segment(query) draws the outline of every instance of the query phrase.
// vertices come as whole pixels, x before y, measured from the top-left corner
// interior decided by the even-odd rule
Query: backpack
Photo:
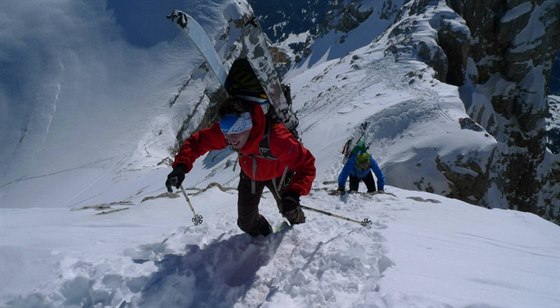
[[[351,156],[359,153],[364,152],[369,154],[369,144],[366,144],[365,137],[367,129],[369,122],[364,122],[359,125],[356,131],[345,143],[341,152],[343,155],[343,163],[345,163]]]
[[[282,123],[281,119],[277,114],[272,104],[268,101],[266,93],[249,62],[246,58],[238,58],[233,63],[228,73],[224,86],[225,90],[229,95],[237,97],[248,103],[256,103],[262,108],[266,118],[266,125],[264,137],[259,144],[259,148],[260,156],[272,160],[276,159],[272,154],[270,150],[269,134],[271,128],[274,123]],[[292,104],[291,93],[291,87],[287,84],[282,84],[282,91],[290,108]],[[298,130],[294,128],[289,130],[296,139],[300,141]]]
[[[259,81],[247,58],[238,58],[233,63],[226,78],[224,86],[229,95],[236,96],[243,98],[266,98],[266,93]]]
[[[238,97],[249,101],[256,102],[262,105],[265,101],[270,106],[270,102],[268,102],[266,93],[249,62],[246,58],[238,58],[233,63],[229,71],[225,81],[224,88],[229,95]],[[292,104],[291,87],[289,84],[282,83],[281,88],[287,103],[291,108]],[[263,109],[267,115],[269,111],[274,114],[274,118],[280,120],[280,118],[276,115],[274,110],[269,110],[275,108],[269,108],[265,110]]]
[[[353,143],[352,145],[353,139],[351,138],[346,141],[341,153],[344,155],[344,162],[348,160],[351,156],[360,153],[368,153],[369,155],[368,149],[369,151],[369,145],[366,145],[365,141],[361,138],[353,145]]]

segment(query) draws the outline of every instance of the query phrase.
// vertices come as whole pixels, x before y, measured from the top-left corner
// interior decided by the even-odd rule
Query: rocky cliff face
[[[549,110],[546,91],[549,77],[560,46],[560,3],[556,1],[462,1],[456,0],[440,1],[419,0],[409,2],[401,12],[398,26],[394,28],[394,43],[388,48],[398,57],[412,55],[429,64],[435,71],[435,77],[442,81],[459,86],[469,115],[500,142],[486,163],[487,170],[472,170],[479,175],[484,175],[484,185],[479,185],[475,195],[480,196],[476,203],[489,207],[506,207],[534,213],[557,220],[560,206],[559,159],[546,150],[545,123]],[[438,32],[430,39],[422,38],[420,34],[406,34],[421,32],[417,20],[429,18],[431,27]],[[455,196],[467,184],[442,165],[441,170],[455,187]],[[440,9],[447,5],[451,10]],[[433,13],[439,7],[439,13]]]
[[[398,60],[418,59],[433,67],[436,79],[459,87],[466,108],[471,118],[462,120],[467,130],[473,127],[484,129],[498,140],[498,145],[488,154],[458,158],[455,165],[470,170],[474,178],[464,178],[464,174],[453,172],[453,167],[439,161],[438,166],[449,182],[451,191],[445,194],[462,199],[466,195],[470,195],[468,202],[490,207],[508,207],[537,214],[558,221],[560,206],[560,168],[558,156],[547,150],[546,129],[545,123],[550,110],[547,100],[548,81],[560,48],[560,2],[556,0],[534,0],[530,1],[512,0],[415,0],[407,2],[396,10],[393,1],[387,0],[383,5],[385,11],[382,15],[396,20],[387,33],[390,43],[386,50]],[[367,1],[329,1],[329,6],[317,6],[318,2],[306,1],[307,8],[302,7],[313,26],[309,28],[312,36],[319,36],[330,30],[349,31],[357,27],[359,22],[368,16]],[[273,38],[282,39],[281,32],[305,32],[303,28],[286,28],[293,21],[285,15],[284,26]],[[262,12],[263,6],[252,0],[257,13]],[[483,161],[475,157],[490,157]],[[265,25],[273,19],[263,20]],[[281,22],[277,20],[271,24],[277,25]],[[306,22],[298,24],[305,28]],[[302,56],[309,54],[300,50]]]
[[[560,1],[503,1],[418,0],[408,2],[402,9],[389,35],[391,43],[387,49],[397,58],[418,58],[435,69],[435,77],[441,81],[459,86],[464,103],[471,118],[497,139],[498,144],[485,163],[486,168],[479,169],[481,162],[464,166],[478,176],[468,180],[453,172],[451,167],[439,164],[439,169],[450,182],[453,189],[449,195],[460,198],[463,191],[470,190],[477,199],[475,203],[489,207],[509,208],[532,212],[557,221],[560,207],[560,173],[559,158],[547,150],[545,121],[549,113],[546,90],[552,67],[560,47]],[[429,26],[422,22],[428,21]]]
[[[560,95],[560,52],[559,52],[556,59],[555,63],[553,66],[550,78],[548,84],[547,82],[548,90],[549,94],[556,95]]]
[[[454,85],[459,86],[465,83],[467,66],[472,35],[464,19],[456,12],[446,5],[444,1],[427,1],[420,0],[407,2],[401,9],[396,17],[396,21],[383,36],[388,41],[385,53],[394,57],[395,61],[401,62],[421,60],[433,69],[433,77],[443,82]],[[445,160],[439,156],[434,157],[436,167],[446,181],[445,185],[439,190],[432,188],[441,185],[434,185],[439,180],[432,178],[414,182],[417,189],[438,193],[474,204],[481,204],[491,184],[488,177],[489,171],[488,157],[492,156],[493,147],[488,147],[483,150],[472,150],[467,155],[459,154],[453,159],[448,156]],[[457,124],[462,129],[480,132],[485,130],[475,120],[467,117],[459,119]],[[410,82],[415,82],[416,74],[410,74]]]
[[[323,35],[333,30],[346,33],[359,26],[361,22],[368,18],[374,10],[370,7],[362,7],[362,1],[344,1],[330,0],[326,2],[319,0],[293,1],[289,3],[285,1],[265,1],[252,0],[248,1],[259,16],[264,29],[271,40],[275,42],[286,40],[290,34],[299,34],[305,32],[309,33],[308,39],[302,43],[291,44],[290,46],[298,57],[299,60],[304,55],[309,53],[309,44],[312,39]]]
[[[560,171],[557,156],[555,163],[551,163],[546,150],[545,129],[545,120],[548,115],[546,84],[560,47],[560,1],[468,1],[448,0],[448,5],[464,18],[473,38],[469,42],[467,83],[473,83],[475,90],[473,96],[464,98],[470,103],[468,110],[472,118],[476,120],[500,142],[493,158],[489,163],[489,183],[503,194],[505,200],[512,208],[537,213],[545,216],[558,215],[559,199],[559,184],[558,179]],[[480,203],[493,207],[487,195]]]
[[[560,154],[560,96],[554,95],[549,95],[548,100],[550,115],[546,122],[547,126],[547,137],[548,141],[547,146],[553,154]]]
[[[314,52],[312,44],[318,39],[329,34],[335,37],[334,44],[344,44],[350,32],[357,28],[369,19],[381,21],[392,22],[400,6],[404,0],[390,0],[382,2],[358,0],[320,0],[286,1],[273,0],[269,1],[249,0],[265,31],[273,43],[281,42],[288,47],[290,55],[289,64],[292,65],[301,61]],[[370,29],[367,34],[374,34],[376,30]],[[371,40],[375,39],[375,35],[371,36]]]

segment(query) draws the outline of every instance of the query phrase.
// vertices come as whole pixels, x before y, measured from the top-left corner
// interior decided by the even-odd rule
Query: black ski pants
[[[368,192],[375,192],[376,190],[376,185],[375,180],[371,172],[369,172],[367,176],[363,178],[362,179],[355,176],[350,175],[349,178],[349,185],[350,191],[356,191],[357,193],[359,186],[359,182],[362,181],[365,183]]]
[[[238,217],[237,224],[241,230],[253,236],[261,235],[265,236],[272,233],[272,229],[265,217],[259,214],[258,208],[264,187],[267,187],[271,192],[281,213],[281,198],[280,194],[276,188],[282,186],[275,186],[273,182],[278,183],[280,182],[281,178],[265,181],[254,181],[254,194],[252,191],[252,180],[241,171],[238,189],[238,203],[237,201]]]

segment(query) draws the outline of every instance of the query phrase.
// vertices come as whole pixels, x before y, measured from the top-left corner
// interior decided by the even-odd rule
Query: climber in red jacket
[[[166,183],[168,190],[173,186],[180,188],[186,174],[191,170],[196,159],[211,150],[219,150],[228,147],[238,152],[241,171],[238,189],[238,226],[245,232],[253,236],[272,234],[272,229],[266,218],[259,214],[258,207],[263,190],[265,186],[270,190],[276,201],[280,212],[291,224],[305,223],[305,216],[300,206],[299,197],[309,193],[316,173],[314,156],[294,137],[282,123],[275,122],[266,116],[261,105],[236,98],[230,98],[221,105],[218,112],[220,120],[208,128],[198,131],[184,141],[172,165],[173,170],[168,176]]]

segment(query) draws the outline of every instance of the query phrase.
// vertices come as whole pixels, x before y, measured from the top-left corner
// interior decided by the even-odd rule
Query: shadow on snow
[[[201,249],[198,245],[187,245],[185,255],[171,254],[165,255],[163,259],[156,263],[158,270],[148,280],[142,290],[142,297],[139,306],[184,307],[194,306],[199,307],[232,307],[250,289],[257,277],[257,273],[261,267],[266,266],[276,252],[285,233],[276,233],[266,237],[253,238],[244,234],[236,235],[224,240],[218,239]]]

